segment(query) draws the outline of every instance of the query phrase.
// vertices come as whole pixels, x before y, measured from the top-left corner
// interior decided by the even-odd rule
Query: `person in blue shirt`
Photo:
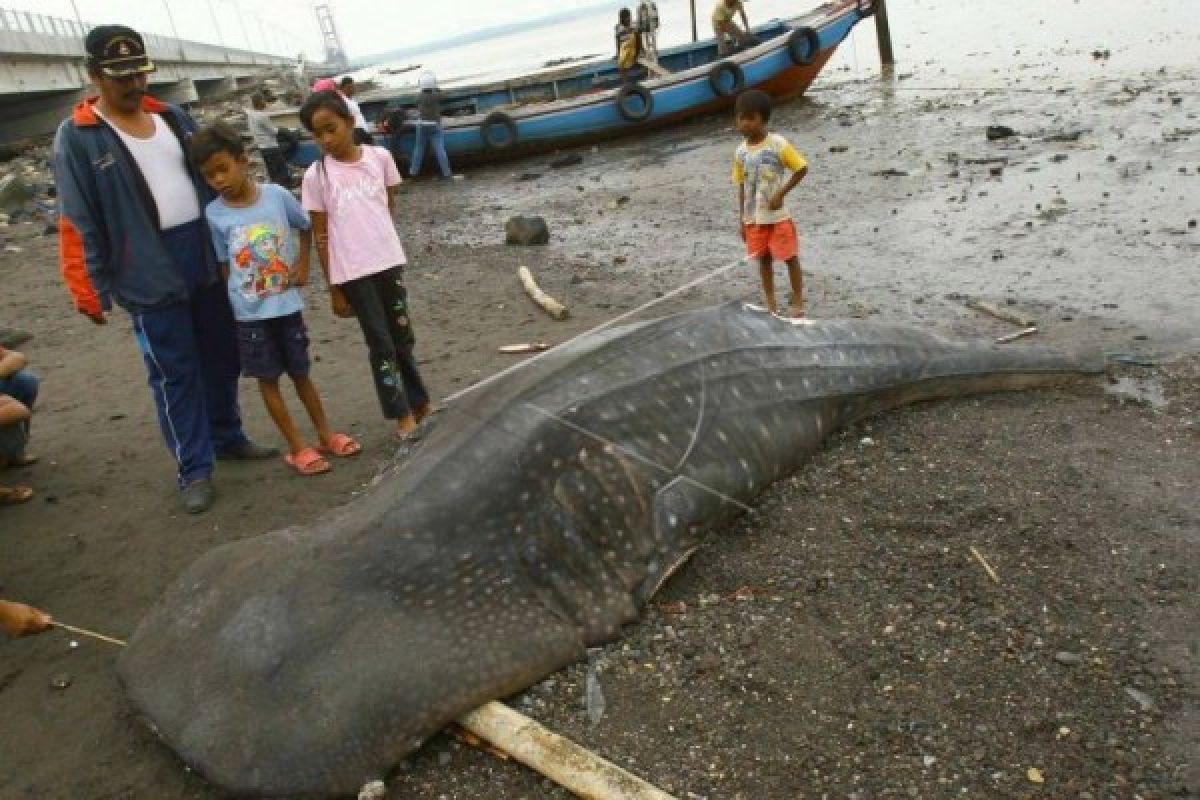
[[[240,134],[222,122],[200,130],[191,140],[190,158],[218,196],[206,207],[205,214],[235,317],[243,374],[257,379],[266,408],[289,446],[284,461],[300,475],[317,475],[332,469],[325,455],[346,457],[358,454],[362,447],[351,437],[331,429],[320,396],[309,374],[308,338],[302,314],[303,302],[297,289],[308,282],[312,239],[310,219],[292,194],[280,186],[255,182],[248,172],[249,163]],[[280,391],[280,377],[287,372],[317,432],[319,447],[309,446],[297,429]]]
[[[228,300],[219,276],[201,211],[213,193],[187,159],[187,146],[197,126],[182,108],[162,103],[148,95],[149,77],[156,69],[140,34],[124,25],[94,26],[85,37],[86,69],[99,94],[81,101],[59,128],[51,150],[60,211],[60,267],[77,309],[98,325],[105,325],[114,302],[128,312],[156,407],[161,434],[175,463],[181,502],[188,514],[208,511],[217,496],[213,479],[216,460],[257,460],[277,457],[278,449],[256,445],[245,435],[238,405],[238,349]]]

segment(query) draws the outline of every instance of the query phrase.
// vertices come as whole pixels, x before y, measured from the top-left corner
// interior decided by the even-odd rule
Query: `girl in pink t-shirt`
[[[320,264],[330,286],[333,311],[339,317],[356,316],[367,344],[374,381],[385,418],[396,420],[396,436],[405,439],[431,410],[431,401],[413,355],[414,338],[401,271],[407,260],[393,222],[396,191],[402,179],[389,152],[379,146],[354,144],[354,118],[338,93],[325,91],[313,93],[300,111],[301,120],[320,146],[323,156],[308,169],[302,182],[302,203],[310,213]]]

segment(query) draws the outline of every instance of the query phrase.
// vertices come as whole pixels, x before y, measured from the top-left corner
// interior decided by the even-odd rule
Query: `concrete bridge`
[[[84,58],[84,38],[89,27],[75,21],[41,14],[0,8],[0,143],[52,132],[90,85]],[[147,50],[158,69],[150,77],[150,92],[164,101],[182,104],[226,93],[253,83],[266,73],[295,68],[296,59],[148,34],[144,34]]]

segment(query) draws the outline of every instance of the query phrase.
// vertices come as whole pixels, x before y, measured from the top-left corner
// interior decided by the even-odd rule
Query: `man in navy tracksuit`
[[[234,321],[203,219],[203,208],[212,198],[211,191],[189,163],[186,150],[196,125],[184,111],[147,97],[147,74],[154,70],[140,35],[125,26],[93,27],[86,39],[88,71],[100,94],[79,104],[59,129],[52,147],[60,207],[61,270],[79,311],[101,325],[113,299],[129,313],[148,374],[164,439],[177,463],[182,503],[189,513],[201,513],[212,504],[214,458],[253,459],[274,457],[279,451],[252,444],[244,435],[237,402],[237,382],[240,369]]]

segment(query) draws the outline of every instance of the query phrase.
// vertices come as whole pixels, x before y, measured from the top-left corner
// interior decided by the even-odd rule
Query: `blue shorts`
[[[309,340],[301,311],[281,317],[256,321],[237,321],[239,350],[243,374],[248,377],[272,381],[277,380],[286,372],[291,378],[306,377],[311,369],[308,351]]]

